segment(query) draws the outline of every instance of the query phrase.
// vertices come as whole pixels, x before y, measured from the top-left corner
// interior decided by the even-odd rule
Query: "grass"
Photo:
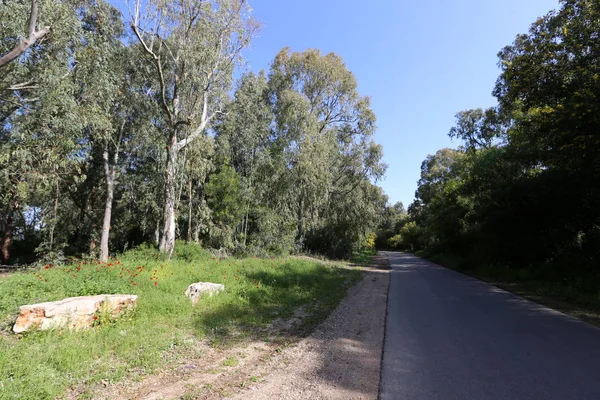
[[[352,262],[358,265],[366,265],[370,263],[373,256],[377,255],[377,250],[363,250],[361,251],[357,251],[352,254],[351,261]]]
[[[232,356],[229,357],[223,361],[222,365],[226,367],[234,367],[238,365],[239,363],[238,359],[236,357]]]
[[[464,260],[455,256],[443,254],[432,254],[424,252],[417,252],[418,256],[428,259],[438,264],[476,278],[544,305],[596,325],[600,327],[600,281],[598,277],[558,277],[550,265],[545,268],[511,268],[499,266],[482,265],[475,267],[464,268]]]
[[[154,249],[143,248],[130,251],[108,263],[83,262],[57,267],[50,265],[34,271],[16,273],[0,280],[0,399],[52,399],[63,395],[70,388],[102,382],[115,382],[127,377],[143,376],[152,373],[170,361],[193,353],[195,343],[206,338],[216,346],[225,346],[237,341],[264,336],[265,328],[276,318],[290,318],[299,306],[308,314],[303,328],[307,329],[319,322],[342,300],[348,287],[360,277],[360,271],[329,266],[314,261],[291,258],[257,259],[217,259],[197,246],[178,244],[176,254],[172,260],[164,260]],[[10,331],[20,305],[59,300],[66,297],[115,293],[139,295],[137,310],[115,321],[105,321],[92,329],[78,332],[66,330],[40,331],[17,336]],[[183,294],[188,285],[199,281],[223,283],[227,289],[222,294],[204,298],[194,307]]]

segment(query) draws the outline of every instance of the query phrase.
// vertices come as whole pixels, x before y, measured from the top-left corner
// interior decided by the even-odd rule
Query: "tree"
[[[546,258],[566,253],[579,243],[593,254],[598,245],[598,228],[600,221],[600,141],[598,134],[600,127],[600,66],[600,46],[597,37],[600,26],[600,10],[596,1],[564,0],[560,9],[537,20],[531,27],[528,34],[519,35],[512,45],[505,47],[499,54],[502,71],[494,92],[504,113],[511,116],[515,124],[509,135],[512,150],[523,167],[535,171],[535,178],[529,180],[528,195],[537,210],[546,210],[545,221],[554,220],[552,227],[548,226],[544,235],[553,237],[546,250]]]
[[[286,47],[275,57],[269,77],[277,131],[276,146],[280,151],[278,156],[280,188],[286,188],[291,201],[287,203],[290,211],[296,215],[298,243],[301,247],[307,231],[316,229],[332,204],[347,196],[352,196],[360,185],[367,179],[378,180],[386,169],[381,162],[382,149],[370,140],[375,130],[375,116],[370,107],[369,98],[360,96],[357,91],[357,84],[354,76],[346,67],[340,57],[334,54],[321,55],[318,50],[309,50],[302,53],[291,53]]]
[[[81,27],[76,10],[67,4],[48,1],[44,19],[57,24],[57,28],[51,38],[52,46],[39,47],[30,57],[12,58],[10,63],[3,64],[0,82],[0,179],[2,202],[6,207],[2,211],[0,247],[3,262],[8,263],[11,257],[10,251],[16,219],[30,200],[36,201],[34,213],[47,221],[44,225],[50,247],[56,243],[54,239],[57,203],[60,192],[61,176],[71,169],[74,160],[69,155],[75,146],[73,137],[81,125],[77,118],[74,103],[75,88],[72,81],[73,66],[65,54],[72,54],[80,44],[76,39],[81,37]],[[35,3],[27,24],[21,3],[10,1],[11,5],[0,8],[0,37],[18,37],[23,26],[30,25],[37,20],[37,3]],[[0,54],[8,51],[9,41],[1,41]],[[37,188],[36,194],[31,192],[31,187]]]
[[[249,217],[251,208],[254,209],[266,201],[266,191],[263,185],[264,181],[259,174],[264,171],[272,160],[270,152],[273,115],[268,97],[269,89],[265,74],[262,70],[259,75],[251,73],[242,76],[232,102],[227,107],[227,112],[221,119],[216,128],[217,149],[221,160],[230,160],[233,167],[240,177],[244,192],[245,214],[242,223],[243,241],[246,245],[250,221]]]
[[[160,251],[171,255],[175,243],[176,181],[177,161],[179,153],[206,130],[222,110],[232,79],[233,70],[239,63],[241,50],[246,47],[257,30],[257,25],[249,15],[249,8],[244,0],[217,0],[205,1],[185,0],[175,3],[167,3],[157,0],[149,0],[143,13],[142,0],[136,0],[132,23],[133,32],[146,53],[146,59],[154,66],[156,101],[160,104],[165,122],[167,156],[164,174],[165,192],[164,196],[163,229]]]
[[[507,127],[497,109],[493,108],[489,108],[485,110],[479,109],[468,110],[459,112],[456,116],[456,125],[449,131],[449,137],[459,139],[463,141],[467,150],[470,151],[489,148],[503,140]]]

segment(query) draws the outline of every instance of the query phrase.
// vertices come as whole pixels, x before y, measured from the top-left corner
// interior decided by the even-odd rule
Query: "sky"
[[[491,93],[499,73],[496,54],[505,46],[511,44],[518,33],[526,33],[530,25],[539,17],[560,6],[558,0],[355,0],[250,0],[255,16],[264,25],[260,35],[244,53],[251,70],[267,69],[280,48],[289,46],[294,52],[316,47],[324,53],[333,52],[341,56],[358,81],[360,94],[370,96],[378,127],[374,140],[384,146],[384,162],[388,164],[386,178],[377,184],[383,187],[392,204],[400,200],[407,206],[412,202],[419,178],[421,161],[443,147],[457,147],[460,143],[450,141],[447,135],[455,120],[454,115],[460,110],[494,106],[497,102]]]
[[[316,47],[323,53],[333,52],[341,56],[358,81],[360,94],[371,97],[373,109],[377,117],[377,131],[374,140],[384,146],[384,161],[388,166],[386,178],[378,183],[390,198],[390,203],[401,201],[406,207],[412,202],[419,178],[421,161],[443,147],[457,147],[460,143],[450,141],[447,135],[454,122],[454,115],[461,110],[494,106],[496,102],[491,93],[499,73],[496,54],[505,46],[511,44],[518,33],[526,33],[530,25],[539,17],[560,6],[558,0],[374,0],[367,1],[351,0],[249,0],[255,16],[263,25],[261,33],[244,53],[249,69],[256,72],[268,68],[276,54],[288,45],[294,52]]]

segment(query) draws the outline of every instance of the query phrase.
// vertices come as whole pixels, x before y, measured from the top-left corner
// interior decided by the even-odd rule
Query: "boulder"
[[[76,329],[90,327],[98,317],[101,310],[111,313],[114,318],[122,312],[134,308],[137,303],[137,295],[97,295],[95,296],[85,296],[68,298],[54,302],[48,302],[30,305],[24,305],[19,308],[19,315],[13,327],[14,333],[21,333],[33,329],[38,329],[43,330],[68,327],[70,329]]]
[[[194,304],[196,304],[204,293],[208,293],[210,297],[211,296],[219,292],[224,291],[225,287],[221,284],[212,283],[208,282],[198,282],[190,285],[185,292],[185,295],[191,299]]]

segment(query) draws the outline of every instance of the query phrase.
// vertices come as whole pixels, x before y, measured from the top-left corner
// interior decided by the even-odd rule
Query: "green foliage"
[[[394,250],[402,249],[403,237],[399,234],[397,234],[387,239],[387,247],[391,249],[396,249]]]
[[[595,38],[599,29],[600,10],[595,2],[579,0],[564,0],[560,9],[537,20],[527,34],[519,35],[512,45],[505,47],[499,54],[502,71],[494,92],[500,105],[496,108],[461,111],[449,135],[465,143],[459,150],[443,149],[423,161],[415,202],[409,208],[408,222],[390,229],[390,222],[385,226],[388,245],[398,248],[414,247],[458,259],[460,267],[479,271],[486,266],[481,275],[530,284],[536,279],[563,288],[575,282],[589,282],[588,294],[597,293],[598,261],[600,257],[600,171],[599,108],[600,46]]]
[[[1,398],[50,399],[62,396],[68,388],[83,384],[90,385],[104,380],[114,382],[134,373],[151,373],[178,355],[199,356],[192,344],[206,338],[223,344],[249,337],[261,337],[264,328],[276,318],[289,318],[300,305],[308,314],[307,323],[311,326],[324,318],[344,296],[348,286],[360,276],[359,271],[332,267],[314,261],[288,258],[217,259],[198,246],[177,243],[177,252],[172,260],[167,260],[152,247],[137,248],[105,263],[94,262],[80,262],[59,267],[51,265],[26,273],[17,273],[0,280],[0,367]],[[20,305],[61,299],[67,296],[113,293],[130,293],[139,295],[138,309],[124,317],[114,320],[107,315],[98,317],[100,322],[92,329],[78,332],[62,331],[45,331],[29,333],[18,338],[8,332]],[[195,307],[183,294],[188,285],[199,280],[226,284],[226,291],[217,296],[203,298]]]
[[[105,1],[70,1],[40,0],[40,25],[52,25],[52,33],[27,51],[26,55],[3,67],[0,84],[0,255],[4,262],[63,262],[70,257],[94,259],[150,241],[160,245],[161,252],[170,253],[177,238],[204,244],[231,254],[285,254],[308,251],[346,258],[365,246],[366,235],[377,228],[387,199],[376,183],[385,173],[381,146],[373,142],[376,120],[368,97],[359,94],[357,80],[338,55],[309,50],[295,54],[285,47],[276,55],[269,72],[243,74],[236,83],[233,72],[243,49],[258,29],[245,2],[224,0],[201,2],[186,0],[178,4],[159,1],[142,2],[152,10],[137,14],[130,33],[119,11]],[[0,38],[0,55],[9,50],[22,33],[28,17],[26,2],[10,0],[0,10]]]
[[[240,179],[235,170],[230,165],[223,165],[218,173],[211,175],[210,180],[205,187],[208,203],[213,213],[215,222],[219,225],[234,225],[239,222],[243,213],[243,202],[240,184]]]

